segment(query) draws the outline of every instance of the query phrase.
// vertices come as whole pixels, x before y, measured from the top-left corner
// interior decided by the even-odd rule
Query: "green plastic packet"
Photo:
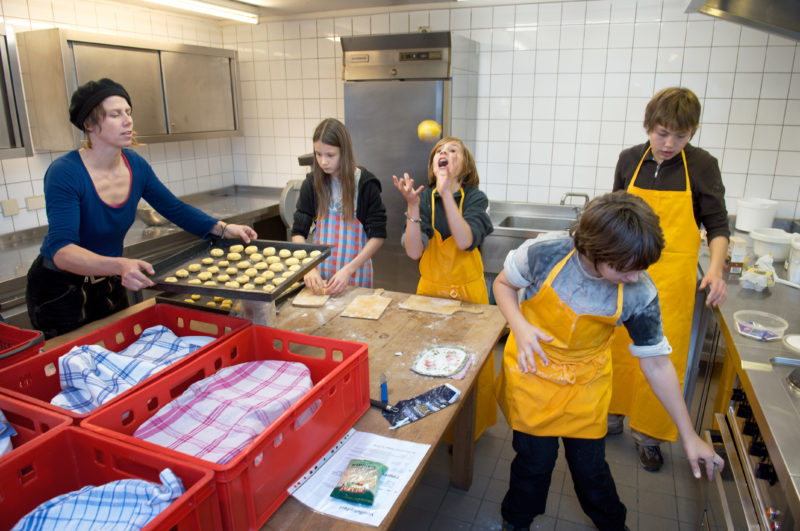
[[[369,506],[373,505],[376,491],[381,476],[388,470],[386,466],[378,462],[358,459],[352,459],[340,478],[338,483],[331,493],[332,497]]]

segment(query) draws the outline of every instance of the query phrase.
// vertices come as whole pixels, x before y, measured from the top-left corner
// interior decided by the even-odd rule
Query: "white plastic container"
[[[753,241],[753,251],[756,257],[760,257],[771,253],[774,262],[780,262],[786,260],[789,254],[790,245],[792,241],[792,234],[788,233],[781,229],[771,228],[753,228],[750,232],[750,236]]]
[[[755,228],[764,227],[772,227],[773,222],[777,211],[778,202],[770,199],[752,198],[753,199],[741,198],[737,200],[737,209],[735,227],[738,230],[747,232]]]
[[[797,284],[800,284],[800,234],[794,234],[792,237],[789,258],[787,261],[787,274],[788,280]]]

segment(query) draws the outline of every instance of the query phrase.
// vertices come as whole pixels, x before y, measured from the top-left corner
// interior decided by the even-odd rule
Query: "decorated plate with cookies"
[[[273,301],[288,291],[301,287],[303,276],[330,255],[330,246],[267,240],[252,240],[248,245],[238,240],[223,239],[214,241],[199,241],[154,266],[156,273],[153,279],[156,284],[152,289],[183,294],[198,294],[203,297]]]

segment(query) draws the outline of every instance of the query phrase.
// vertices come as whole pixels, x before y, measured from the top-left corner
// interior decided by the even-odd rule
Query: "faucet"
[[[580,218],[582,212],[586,205],[590,200],[589,194],[581,193],[567,192],[562,195],[560,202],[560,205],[565,205],[567,198],[572,197],[583,197],[584,201],[583,205],[573,205],[576,214],[576,218]]]
[[[580,197],[584,198],[584,202],[583,207],[589,202],[590,198],[588,195],[589,194],[581,193],[568,192],[563,194],[560,201],[560,205],[565,205],[568,197]]]

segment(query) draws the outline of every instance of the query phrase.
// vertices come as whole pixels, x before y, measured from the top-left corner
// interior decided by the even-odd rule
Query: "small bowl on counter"
[[[764,256],[768,254],[772,255],[773,261],[778,262],[785,261],[788,257],[791,245],[792,238],[792,234],[778,228],[753,228],[749,234],[753,241],[753,251],[756,257]]]
[[[754,310],[738,310],[733,316],[736,323],[738,332],[744,336],[763,341],[767,341],[779,339],[783,336],[788,327],[788,322],[780,317],[770,313]]]

